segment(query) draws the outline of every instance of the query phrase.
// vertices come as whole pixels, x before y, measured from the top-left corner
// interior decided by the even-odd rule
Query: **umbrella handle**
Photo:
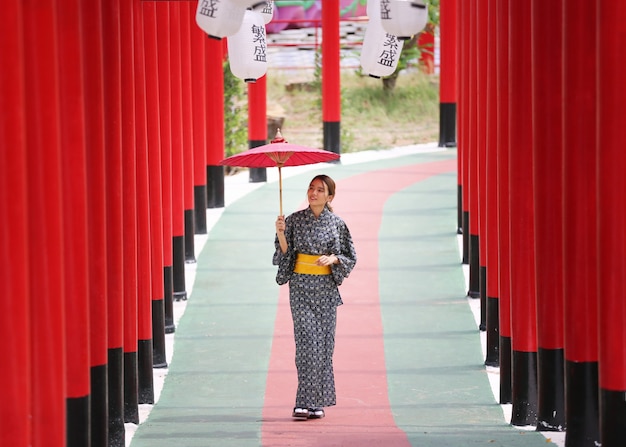
[[[278,166],[279,180],[279,188],[280,208],[280,214],[278,215],[282,216],[283,214],[282,194],[282,177],[281,166]]]

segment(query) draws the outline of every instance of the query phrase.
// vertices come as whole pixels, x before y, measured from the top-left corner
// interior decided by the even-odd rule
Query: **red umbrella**
[[[255,168],[272,167],[278,167],[279,175],[280,215],[282,215],[282,177],[281,168],[284,166],[296,166],[326,162],[339,159],[341,155],[329,151],[303,146],[288,143],[282,136],[279,128],[276,135],[271,143],[253,148],[229,157],[221,161],[220,165]]]

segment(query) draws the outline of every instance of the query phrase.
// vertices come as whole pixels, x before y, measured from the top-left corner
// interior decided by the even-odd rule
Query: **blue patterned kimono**
[[[295,406],[301,408],[320,408],[336,404],[335,387],[332,358],[334,350],[337,306],[343,304],[339,292],[338,287],[354,268],[356,261],[356,253],[350,233],[344,221],[325,207],[318,219],[309,208],[291,214],[286,219],[285,235],[288,243],[288,251],[283,255],[276,237],[275,242],[276,250],[273,259],[273,264],[278,266],[276,281],[281,285],[289,282],[290,306],[293,320],[296,349],[295,361],[298,375],[298,387]],[[316,255],[336,255],[340,263],[331,265],[331,275],[318,275],[293,273],[297,253]]]

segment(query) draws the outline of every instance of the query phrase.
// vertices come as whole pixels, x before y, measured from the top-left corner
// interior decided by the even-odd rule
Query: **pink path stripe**
[[[378,446],[393,447],[410,446],[406,434],[395,425],[388,397],[383,335],[379,298],[378,269],[378,239],[384,205],[391,195],[433,175],[456,170],[456,159],[369,172],[338,181],[336,198],[332,207],[347,222],[355,242],[358,259],[356,268],[340,288],[344,305],[339,307],[334,362],[337,393],[337,406],[326,408],[326,418],[319,420],[297,421],[291,418],[297,382],[294,360],[295,352],[287,286],[281,286],[263,410],[262,445],[274,447],[285,446]]]

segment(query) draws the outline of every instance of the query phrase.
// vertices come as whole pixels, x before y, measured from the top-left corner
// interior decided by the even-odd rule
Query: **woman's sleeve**
[[[288,249],[286,253],[282,253],[277,235],[275,238],[275,251],[273,257],[273,265],[279,266],[276,277],[276,282],[280,285],[287,283],[292,275],[295,264],[295,251],[293,247],[292,234],[291,225],[286,221],[285,236],[288,242]]]
[[[344,279],[347,278],[354,267],[357,259],[354,244],[351,235],[347,226],[342,222],[339,228],[340,252],[335,254],[339,260],[339,264],[333,264],[331,267],[333,277],[337,285],[341,285]]]

